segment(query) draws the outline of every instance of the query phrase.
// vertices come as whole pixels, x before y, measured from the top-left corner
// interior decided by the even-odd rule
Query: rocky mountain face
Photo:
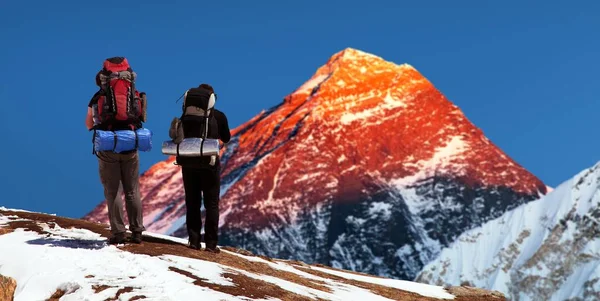
[[[349,48],[335,54],[305,83],[276,106],[261,113],[232,131],[232,141],[222,149],[220,244],[235,246],[271,257],[293,259],[394,278],[413,279],[421,269],[464,232],[474,228],[546,193],[546,186],[492,143],[464,114],[412,66],[394,64],[374,55]],[[155,165],[143,174],[141,181],[146,226],[151,231],[185,237],[185,203],[180,171],[171,158]],[[107,222],[104,201],[85,217],[90,220]]]
[[[442,251],[440,257],[426,265],[417,278],[419,282],[442,284],[459,283],[494,289],[502,292],[511,300],[567,300],[574,301],[600,300],[600,162],[594,166],[581,172],[544,197],[507,212],[501,216],[461,235],[454,244]]]

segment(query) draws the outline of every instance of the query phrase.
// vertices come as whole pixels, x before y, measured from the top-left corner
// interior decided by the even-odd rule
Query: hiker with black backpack
[[[182,109],[182,116],[173,120],[169,133],[171,139],[177,146],[176,164],[182,166],[182,175],[184,186],[186,210],[186,223],[189,239],[189,248],[201,250],[201,230],[202,226],[201,205],[203,200],[206,213],[204,241],[206,246],[205,251],[219,253],[218,241],[220,186],[220,159],[217,152],[209,156],[179,156],[179,144],[186,138],[202,138],[203,142],[196,152],[203,153],[203,147],[210,148],[203,143],[210,139],[217,139],[227,144],[230,140],[231,136],[226,114],[214,108],[217,97],[212,86],[207,84],[202,84],[195,88],[189,89],[185,94]]]
[[[121,195],[121,189],[124,193],[127,215],[129,223],[129,229],[132,233],[130,241],[138,244],[142,242],[142,233],[145,229],[143,222],[142,206],[139,189],[139,159],[138,154],[140,129],[142,129],[142,122],[146,122],[146,93],[139,93],[135,88],[135,74],[124,57],[113,57],[105,60],[102,69],[96,74],[96,83],[99,89],[89,102],[86,123],[87,129],[94,132],[94,153],[98,159],[100,178],[104,188],[104,194],[107,204],[111,235],[109,239],[109,244],[121,244],[127,241],[125,235],[126,229],[123,217],[123,207]],[[120,135],[135,135],[135,145],[127,147],[127,143],[122,140]],[[111,143],[110,147],[102,149],[103,141]],[[106,136],[105,140],[100,139]]]

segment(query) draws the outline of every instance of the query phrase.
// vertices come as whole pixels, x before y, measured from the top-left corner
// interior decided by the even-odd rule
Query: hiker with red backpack
[[[199,87],[187,90],[185,94],[181,117],[173,119],[169,133],[171,140],[163,144],[163,153],[171,154],[167,148],[171,145],[176,144],[176,164],[181,166],[185,194],[186,214],[186,225],[189,238],[189,248],[201,250],[201,230],[202,226],[201,207],[203,201],[206,213],[204,241],[206,246],[205,251],[219,253],[218,242],[220,183],[220,162],[218,154],[218,139],[227,144],[231,137],[228,121],[224,113],[214,108],[217,97],[212,86],[202,83]],[[193,149],[198,155],[191,154],[190,150],[181,150],[186,152],[185,156],[180,152],[180,146],[185,144],[185,140],[197,141],[201,140],[200,146]],[[204,146],[208,139],[217,143],[216,147]],[[203,155],[210,150],[210,155]]]
[[[129,240],[134,243],[142,243],[142,233],[145,229],[143,222],[142,206],[139,189],[139,163],[138,150],[149,150],[151,133],[142,127],[142,123],[146,121],[146,93],[139,93],[135,88],[136,73],[132,70],[126,58],[122,57],[113,57],[105,60],[102,69],[96,74],[96,83],[99,89],[89,102],[86,123],[88,130],[93,131],[94,154],[98,157],[100,179],[104,188],[104,194],[107,204],[111,235],[109,239],[109,244],[118,244],[127,242],[125,235],[126,229],[123,217],[123,206],[121,196],[121,188],[124,193],[129,229],[133,233]]]

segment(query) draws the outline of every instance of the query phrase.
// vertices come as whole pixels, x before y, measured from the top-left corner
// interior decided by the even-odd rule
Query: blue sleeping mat
[[[117,153],[132,150],[136,148],[136,135],[138,144],[137,146],[137,150],[146,152],[152,150],[152,132],[148,129],[142,128],[135,131],[130,130],[108,131],[96,130],[94,141],[94,148],[96,152],[103,151],[113,151]],[[114,145],[116,140],[116,146]]]

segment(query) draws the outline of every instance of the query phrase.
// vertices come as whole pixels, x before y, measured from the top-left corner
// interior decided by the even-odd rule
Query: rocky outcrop
[[[0,275],[0,301],[13,301],[14,299],[14,295],[17,285],[16,281],[13,278],[7,277]]]
[[[448,288],[447,287],[448,292],[454,295],[459,299],[482,300],[496,300],[500,301],[503,300],[507,300],[504,294],[498,291],[491,291],[473,287],[467,286],[453,286]]]

